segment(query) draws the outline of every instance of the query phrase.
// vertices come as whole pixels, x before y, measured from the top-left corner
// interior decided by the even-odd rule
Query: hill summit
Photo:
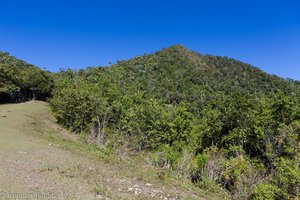
[[[187,94],[186,97],[191,98],[201,95],[199,92],[211,93],[218,92],[228,94],[232,92],[244,94],[252,94],[256,93],[273,94],[280,91],[286,94],[294,93],[299,90],[300,86],[299,82],[293,81],[287,81],[274,75],[270,75],[255,67],[239,61],[225,57],[207,55],[203,55],[189,50],[184,47],[179,45],[175,45],[149,55],[140,56],[127,61],[122,61],[108,69],[112,71],[119,71],[119,78],[124,84],[128,83],[130,85],[139,83],[137,87],[128,89],[127,91],[136,92],[139,90],[144,91],[148,94],[157,97],[167,97],[171,103],[173,101],[180,102],[183,94]]]

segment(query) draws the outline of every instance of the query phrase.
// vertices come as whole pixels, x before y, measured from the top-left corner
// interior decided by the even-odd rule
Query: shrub
[[[263,183],[254,187],[254,189],[252,191],[251,199],[256,200],[273,200],[280,199],[280,196],[281,190],[275,186],[270,184]]]

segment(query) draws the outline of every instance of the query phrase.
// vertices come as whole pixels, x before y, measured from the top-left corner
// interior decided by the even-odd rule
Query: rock
[[[140,191],[136,191],[138,190],[134,191],[135,196],[136,195],[140,194]]]

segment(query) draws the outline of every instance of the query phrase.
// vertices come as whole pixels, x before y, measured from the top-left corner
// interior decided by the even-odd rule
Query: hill
[[[133,89],[144,91],[148,94],[156,94],[156,97],[163,98],[167,97],[170,103],[173,101],[179,102],[182,100],[192,100],[193,96],[199,96],[201,91],[208,93],[220,92],[224,94],[229,94],[233,92],[243,94],[253,94],[257,93],[268,94],[272,94],[281,91],[288,95],[299,90],[300,86],[299,82],[293,81],[287,81],[281,78],[265,73],[257,68],[233,59],[218,56],[202,55],[188,50],[180,45],[164,49],[153,54],[139,57],[126,61],[120,62],[112,67],[114,71],[119,71],[121,82],[128,83],[131,92],[133,82],[140,84]]]
[[[53,83],[52,74],[41,69],[33,65],[27,63],[14,57],[9,55],[8,53],[0,52],[0,103],[15,102],[21,102],[32,99],[43,100],[50,96],[53,87]]]
[[[78,71],[66,70],[58,74],[50,105],[58,122],[86,138],[87,142],[95,144],[101,148],[108,148],[114,151],[125,148],[142,155],[149,165],[164,171],[164,175],[178,178],[184,180],[189,179],[196,185],[209,191],[228,191],[232,198],[261,199],[292,199],[300,196],[299,152],[300,114],[300,84],[296,81],[283,79],[266,73],[255,67],[230,58],[200,54],[188,50],[182,46],[176,45],[148,55],[141,56],[106,67],[96,67]]]

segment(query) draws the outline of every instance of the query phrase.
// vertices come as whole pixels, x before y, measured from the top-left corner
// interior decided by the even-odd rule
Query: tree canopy
[[[298,81],[287,80],[265,73],[257,68],[230,58],[197,54],[177,45],[149,55],[140,56],[127,61],[121,61],[109,67],[96,67],[78,71],[68,70],[59,72],[56,84],[50,104],[58,122],[76,132],[94,137],[94,142],[100,145],[111,145],[116,148],[121,145],[141,151],[149,151],[152,165],[166,168],[176,172],[180,175],[190,177],[193,182],[201,187],[209,188],[214,187],[220,188],[229,192],[233,198],[272,199],[297,199],[300,194],[300,173],[299,169],[300,147],[300,109],[299,105],[300,95],[300,85]]]
[[[51,91],[54,85],[52,74],[50,73],[16,58],[11,56],[7,53],[0,52],[0,103],[9,102],[20,102],[32,99],[44,100],[51,95]]]

